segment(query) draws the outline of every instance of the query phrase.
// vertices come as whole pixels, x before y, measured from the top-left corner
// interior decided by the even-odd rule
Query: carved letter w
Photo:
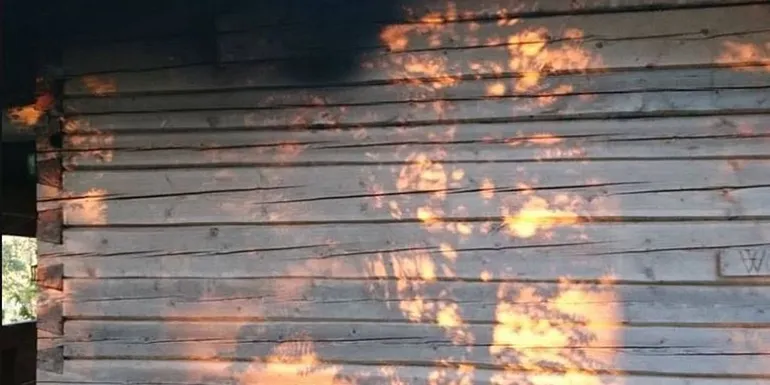
[[[746,268],[748,273],[758,273],[761,271],[767,255],[766,251],[755,249],[744,249],[739,252],[742,260]]]

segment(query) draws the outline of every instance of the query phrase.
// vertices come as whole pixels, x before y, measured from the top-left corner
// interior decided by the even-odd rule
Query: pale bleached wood
[[[760,89],[730,89],[718,91],[676,91],[572,95],[548,100],[518,97],[460,101],[418,102],[381,104],[374,106],[363,105],[302,107],[277,109],[228,110],[82,115],[72,116],[67,122],[65,128],[68,133],[88,133],[103,130],[116,131],[149,130],[147,131],[275,128],[280,127],[393,126],[421,124],[510,120],[527,121],[536,117],[540,119],[572,117],[611,117],[619,115],[652,115],[706,113],[751,113],[770,108],[770,101]]]
[[[764,136],[770,135],[770,116],[765,115],[664,118],[558,121],[420,126],[399,128],[333,130],[277,129],[221,133],[217,131],[189,133],[123,133],[116,135],[105,129],[87,134],[64,135],[65,162],[70,167],[99,165],[103,167],[257,163],[352,162],[401,162],[411,153],[421,153],[432,161],[502,161],[542,159],[562,159],[687,157],[706,156],[747,156],[766,155],[770,149]],[[543,136],[552,140],[536,141]]]
[[[516,314],[542,310],[544,317],[556,322],[584,322],[589,311],[592,322],[609,323],[658,323],[685,322],[699,324],[717,324],[732,323],[767,325],[770,321],[770,286],[660,286],[591,284],[583,287],[579,285],[540,283],[454,282],[429,281],[296,279],[284,278],[260,279],[126,279],[114,280],[68,279],[65,283],[65,316],[70,318],[101,317],[106,315],[115,318],[139,317],[187,319],[245,317],[249,319],[363,321],[405,321],[410,315],[407,309],[425,309],[411,315],[427,322],[436,322],[442,308],[455,302],[465,322],[493,322],[498,304],[504,302],[507,313]],[[553,304],[560,294],[570,291],[569,307],[563,308]],[[535,294],[516,298],[533,290]]]
[[[65,173],[63,180],[64,190],[73,198],[92,196],[96,198],[137,198],[158,195],[210,195],[242,192],[260,194],[272,194],[279,201],[299,199],[367,194],[372,198],[385,194],[434,193],[444,191],[448,194],[468,193],[475,192],[482,201],[479,189],[485,189],[493,195],[502,192],[534,190],[563,188],[567,194],[581,188],[604,187],[607,193],[637,193],[641,191],[735,188],[761,187],[764,183],[769,159],[741,159],[640,160],[548,161],[497,163],[490,162],[458,163],[435,161],[426,166],[418,156],[409,157],[408,151],[396,164],[372,162],[368,164],[297,165],[292,167],[271,166],[119,170],[82,170]],[[421,173],[427,169],[446,175],[435,180],[426,175],[423,183],[419,183]],[[86,195],[92,188],[100,193]],[[310,189],[303,193],[296,192],[304,188]],[[484,184],[485,177],[493,184]],[[392,198],[399,202],[407,199]]]
[[[427,218],[421,213],[430,212],[433,218],[498,218],[514,214],[533,201],[546,202],[547,209],[588,218],[599,217],[683,218],[761,216],[769,214],[767,174],[768,160],[715,160],[637,161],[621,161],[452,164],[448,163],[389,165],[355,165],[315,167],[253,167],[226,169],[204,169],[71,172],[65,175],[66,200],[62,200],[66,225],[170,224],[175,223],[242,223],[317,222],[391,220]]]
[[[65,362],[65,376],[38,381],[50,385],[72,385],[71,379],[90,385],[188,385],[253,384],[281,384],[364,385],[423,384],[435,381],[441,384],[460,383],[470,385],[487,385],[503,378],[511,383],[528,384],[557,384],[569,381],[576,383],[592,383],[605,385],[693,385],[693,378],[662,377],[657,376],[605,375],[571,373],[568,378],[563,374],[504,372],[486,369],[460,370],[456,367],[443,368],[438,365],[432,367],[376,365],[340,365],[320,363],[302,363],[268,364],[257,362],[223,362],[128,360],[70,360]],[[764,385],[767,379],[715,378],[697,378],[697,385]]]
[[[504,208],[515,214],[533,200],[530,196],[515,192],[496,194],[502,203],[490,203],[480,197],[478,192],[449,195],[439,203],[429,203],[425,193],[403,201],[394,198],[385,201],[398,203],[398,214],[394,214],[395,209],[372,207],[376,198],[369,197],[363,198],[340,196],[309,197],[307,201],[293,202],[283,194],[266,194],[251,192],[238,192],[195,196],[139,197],[132,199],[105,200],[96,202],[102,212],[97,220],[92,210],[94,198],[73,200],[65,206],[65,225],[150,225],[196,223],[201,224],[246,223],[324,222],[418,219],[423,208],[441,218],[449,217],[461,220],[468,218],[500,218]],[[727,189],[717,188],[710,191],[660,192],[655,191],[613,196],[601,193],[605,188],[600,187],[577,192],[557,191],[548,191],[537,194],[537,201],[558,202],[562,197],[575,200],[577,207],[566,215],[578,215],[584,217],[655,218],[727,218],[770,216],[770,187],[754,188],[731,192]],[[558,204],[552,203],[552,210],[559,211]],[[566,216],[556,212],[555,218]]]
[[[520,325],[523,330],[519,338],[503,339],[495,325],[466,325],[456,327],[467,337],[462,341],[452,335],[458,334],[437,325],[414,324],[342,323],[308,322],[294,323],[253,323],[105,322],[75,321],[67,324],[65,354],[67,358],[85,359],[119,357],[145,360],[170,358],[244,360],[273,358],[277,349],[298,340],[323,361],[354,363],[380,362],[428,365],[442,359],[449,363],[498,367],[505,362],[505,356],[517,356],[536,361],[539,367],[547,368],[549,359],[556,357],[573,361],[574,369],[589,371],[630,371],[654,373],[678,373],[720,375],[766,375],[770,369],[762,365],[770,356],[770,332],[763,329],[728,329],[669,327],[604,327],[573,325],[554,326],[547,331],[565,338],[553,340],[539,334],[542,330]],[[528,339],[524,336],[528,331],[535,335]]]
[[[530,89],[516,90],[516,78],[474,79],[459,80],[450,87],[426,89],[425,85],[411,83],[381,84],[313,88],[309,89],[238,89],[198,93],[122,96],[105,97],[99,96],[71,97],[63,101],[65,111],[74,114],[176,110],[239,108],[262,108],[267,107],[365,104],[401,101],[417,101],[431,99],[475,98],[493,95],[497,97],[522,95],[539,96],[552,96],[604,92],[625,92],[649,90],[689,90],[746,87],[770,87],[770,75],[755,67],[744,67],[740,69],[712,68],[645,70],[587,74],[560,74],[544,77],[537,86]]]
[[[430,231],[419,224],[351,224],[255,227],[251,226],[197,227],[154,229],[68,229],[64,234],[65,244],[44,254],[45,258],[63,263],[66,277],[81,278],[247,278],[302,277],[357,278],[365,279],[438,277],[443,279],[554,280],[564,277],[589,280],[607,276],[624,281],[651,282],[706,282],[717,280],[717,253],[770,242],[770,226],[765,222],[587,224],[579,228],[558,228],[530,238],[513,237],[505,231],[481,233],[477,224],[467,224],[475,232],[467,235],[456,234],[457,228]]]
[[[664,38],[674,41],[695,40],[717,36],[738,36],[748,32],[766,30],[766,18],[770,15],[770,7],[763,5],[650,12],[610,13],[588,15],[577,15],[518,19],[510,21],[490,20],[473,23],[435,23],[452,15],[435,16],[425,23],[393,24],[374,29],[374,39],[350,39],[337,42],[333,47],[328,47],[328,42],[308,36],[320,31],[303,23],[280,28],[272,27],[246,32],[223,34],[219,38],[221,58],[226,61],[283,59],[303,57],[312,54],[328,54],[349,55],[351,50],[355,49],[382,55],[392,49],[396,51],[418,51],[444,49],[459,49],[489,45],[507,44],[510,36],[519,36],[525,45],[531,43],[545,43],[551,40],[564,40],[581,47],[590,57],[604,57],[613,55],[615,51],[607,47],[592,47],[593,44],[620,43],[647,39],[660,41]],[[337,29],[352,29],[349,25],[342,24],[325,26],[321,33],[333,35]],[[532,32],[539,30],[547,31],[549,38]],[[634,52],[635,55],[655,55],[650,51]],[[475,62],[484,62],[489,59],[480,55]],[[388,33],[395,29],[400,29],[398,33]],[[508,66],[504,62],[500,62],[504,69]],[[577,30],[581,35],[569,33]],[[704,39],[701,44],[711,44]],[[313,42],[322,46],[312,46]]]
[[[223,133],[212,131],[193,133],[122,133],[115,135],[110,132],[64,135],[64,163],[70,170],[82,167],[152,167],[194,165],[304,164],[317,162],[334,163],[404,162],[410,154],[421,154],[432,161],[473,162],[551,160],[631,159],[636,158],[754,157],[770,155],[770,117],[766,115],[726,117],[654,118],[643,119],[561,121],[447,125],[335,130],[276,129],[242,131]]]
[[[739,248],[724,251],[719,254],[719,269],[720,275],[727,277],[760,277],[770,282],[770,246],[759,246]]]
[[[101,169],[145,167],[149,168],[211,166],[229,167],[239,165],[291,165],[348,163],[403,162],[411,153],[424,154],[427,160],[453,162],[515,162],[568,160],[579,161],[604,160],[611,159],[638,160],[709,157],[738,158],[764,157],[770,155],[770,134],[697,136],[679,136],[666,134],[645,140],[626,140],[623,135],[605,135],[555,138],[556,144],[537,145],[537,136],[519,137],[516,133],[517,124],[490,135],[481,132],[453,135],[450,142],[439,139],[448,130],[444,127],[418,127],[425,130],[411,135],[409,131],[387,135],[381,130],[370,130],[372,134],[359,140],[353,138],[356,132],[318,133],[299,131],[294,134],[285,131],[184,134],[129,134],[88,136],[84,135],[67,136],[64,163],[70,171],[88,167]],[[501,140],[485,140],[499,135],[501,131],[512,133]],[[436,132],[435,140],[423,133]],[[578,123],[570,123],[564,127],[573,128]],[[276,139],[267,139],[272,134]],[[464,140],[463,136],[474,136]]]

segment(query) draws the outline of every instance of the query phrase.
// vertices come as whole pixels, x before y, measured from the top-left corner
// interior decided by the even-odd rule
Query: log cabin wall
[[[62,184],[41,185],[39,208],[43,210],[39,281],[41,285],[38,382],[49,385],[78,384],[397,384],[760,385],[770,378],[770,5],[747,1],[603,0],[573,1],[497,0],[415,0],[398,2],[290,2],[201,7],[190,28],[172,17],[151,14],[141,21],[113,26],[109,33],[68,37],[63,53],[61,149],[44,141],[39,156],[62,159]]]

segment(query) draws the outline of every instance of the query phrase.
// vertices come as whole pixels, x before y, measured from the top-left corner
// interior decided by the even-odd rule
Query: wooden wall
[[[40,186],[39,210],[47,210],[50,235],[40,246],[39,260],[44,272],[39,343],[44,361],[38,380],[41,384],[395,384],[758,385],[770,381],[770,18],[770,5],[754,1],[660,0],[455,0],[416,0],[357,9],[352,1],[322,3],[283,2],[285,7],[220,8],[200,13],[195,29],[177,29],[173,19],[159,17],[120,26],[118,35],[74,36],[63,52],[62,148],[41,140],[39,155],[62,160],[63,185]]]

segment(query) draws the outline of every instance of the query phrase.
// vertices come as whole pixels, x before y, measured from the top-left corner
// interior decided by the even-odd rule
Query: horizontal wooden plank
[[[109,225],[132,224],[329,222],[449,218],[464,220],[471,218],[511,218],[531,212],[543,221],[552,216],[574,223],[580,218],[628,217],[660,218],[770,216],[770,186],[767,182],[767,170],[770,160],[613,161],[520,163],[483,163],[455,164],[424,161],[417,155],[410,158],[413,162],[402,165],[348,165],[317,167],[296,167],[120,171],[116,172],[74,172],[65,174],[64,222],[68,225]]]
[[[161,167],[166,166],[279,164],[346,163],[387,163],[408,161],[410,154],[422,154],[426,160],[444,162],[501,162],[508,161],[685,158],[710,157],[758,157],[770,155],[770,115],[749,116],[619,119],[475,124],[422,126],[378,129],[321,130],[285,129],[241,131],[224,133],[213,131],[189,133],[122,133],[115,135],[110,132],[65,135],[63,161],[67,168],[73,170],[83,167]]]
[[[240,319],[370,321],[388,322],[410,320],[438,323],[456,313],[465,323],[502,321],[506,314],[526,314],[537,311],[546,320],[557,323],[670,323],[685,320],[692,324],[740,324],[749,323],[767,326],[770,322],[770,286],[663,286],[595,284],[547,283],[448,282],[426,280],[343,280],[292,278],[267,278],[261,279],[124,279],[117,280],[71,279],[65,280],[64,299],[64,313],[67,318],[92,318],[96,317],[197,319],[210,318],[225,319],[235,317]]]
[[[322,196],[310,197],[293,201],[282,193],[240,192],[216,194],[187,194],[180,196],[148,197],[108,200],[92,197],[71,200],[64,207],[65,225],[125,225],[255,223],[320,222],[396,220],[418,220],[425,216],[466,220],[473,218],[504,218],[516,221],[518,215],[542,216],[539,221],[578,221],[577,217],[593,218],[657,218],[661,219],[714,218],[732,219],[742,217],[770,216],[770,186],[732,191],[728,188],[717,188],[706,191],[641,192],[620,195],[602,194],[603,187],[588,189],[569,194],[569,189],[543,192],[535,196],[513,192],[497,194],[501,203],[491,203],[480,197],[479,191],[448,195],[446,199],[433,203],[426,193],[417,193],[410,198],[388,200],[387,207],[375,208],[377,197]],[[94,218],[93,206],[98,206],[101,211],[98,218]]]
[[[411,82],[403,83],[354,86],[325,87],[310,89],[238,89],[214,92],[177,94],[118,96],[92,96],[68,98],[63,101],[65,111],[72,114],[177,110],[215,109],[367,104],[404,101],[445,100],[467,98],[519,96],[544,97],[550,96],[556,98],[563,95],[614,92],[626,92],[650,90],[689,90],[770,86],[770,75],[751,67],[743,67],[743,70],[722,68],[666,69],[583,74],[565,74],[546,77],[530,89],[522,90],[516,88],[517,78],[470,79],[459,80],[451,86],[425,90],[425,85]]]
[[[509,363],[515,369],[517,360],[543,370],[555,369],[554,364],[568,365],[572,370],[589,372],[630,371],[656,373],[683,373],[707,375],[768,375],[770,369],[761,363],[770,360],[770,329],[726,329],[667,327],[642,328],[638,327],[555,326],[541,330],[527,322],[495,325],[466,325],[448,326],[421,324],[330,323],[319,322],[281,323],[103,322],[76,321],[67,323],[64,357],[80,359],[121,357],[140,360],[157,359],[176,359],[269,360],[277,357],[289,346],[306,348],[305,354],[315,354],[321,362],[367,363],[382,362],[406,365],[422,364],[429,365],[440,360],[452,364],[502,368]]]
[[[680,377],[609,375],[593,373],[523,373],[464,367],[444,367],[437,365],[430,367],[385,365],[346,365],[322,363],[314,360],[302,361],[290,357],[283,362],[279,360],[270,363],[246,362],[157,361],[149,360],[69,360],[64,363],[65,374],[56,376],[46,373],[38,373],[38,382],[50,385],[63,385],[75,382],[92,385],[212,385],[241,383],[258,384],[282,384],[357,385],[418,384],[430,383],[443,384],[460,383],[470,385],[485,385],[496,382],[534,384],[613,384],[636,385],[693,385],[694,378]],[[767,380],[760,378],[753,379],[731,378],[696,378],[697,385],[764,385]]]
[[[40,251],[44,263],[63,263],[66,278],[172,278],[176,277],[225,278],[313,277],[386,279],[435,277],[439,279],[492,280],[555,280],[565,277],[587,280],[610,276],[617,280],[643,282],[706,282],[718,279],[716,268],[718,252],[770,244],[770,224],[763,222],[589,224],[576,228],[538,229],[539,235],[527,238],[514,237],[506,231],[483,231],[485,224],[447,224],[441,232],[410,223],[256,227],[252,226],[196,227],[153,229],[69,229],[64,232],[65,244]]]
[[[183,130],[239,129],[289,127],[336,127],[416,125],[434,123],[528,121],[534,118],[544,119],[574,117],[612,117],[622,115],[645,116],[657,116],[669,114],[728,113],[753,113],[770,109],[770,101],[762,90],[753,88],[704,91],[673,91],[595,94],[591,95],[568,95],[553,99],[519,97],[450,101],[438,101],[379,104],[375,106],[367,105],[302,107],[277,109],[227,110],[81,115],[69,118],[65,127],[66,132],[73,134],[103,131],[156,131]]]
[[[353,0],[328,3],[314,7],[304,3],[298,6],[297,1],[283,2],[282,8],[269,3],[251,2],[249,8],[241,8],[236,12],[227,13],[220,17],[218,25],[221,30],[237,30],[284,23],[318,22],[314,17],[320,13],[329,18],[324,22],[332,22],[336,19],[343,19],[348,22],[379,23],[403,20],[417,20],[441,16],[449,21],[496,18],[515,18],[557,13],[628,11],[737,4],[751,2],[742,0],[598,0],[571,2],[556,0],[457,0],[449,2],[442,0],[404,0],[397,2],[371,2],[363,3]],[[393,7],[386,7],[386,3],[392,3]]]

